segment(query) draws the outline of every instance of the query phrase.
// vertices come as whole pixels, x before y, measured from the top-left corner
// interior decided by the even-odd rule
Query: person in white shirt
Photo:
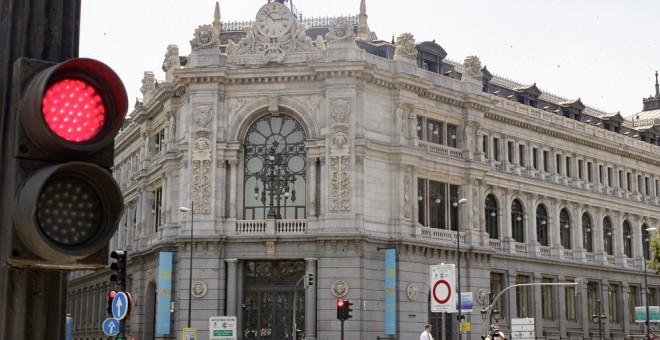
[[[433,338],[431,334],[432,329],[432,325],[431,324],[427,324],[425,327],[424,331],[422,332],[420,336],[420,340],[433,340]]]

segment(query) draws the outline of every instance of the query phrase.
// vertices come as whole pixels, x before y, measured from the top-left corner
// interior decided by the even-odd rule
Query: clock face
[[[271,2],[261,7],[256,16],[256,28],[263,36],[270,38],[276,38],[283,35],[289,31],[294,23],[294,17],[288,8],[283,4],[276,2]]]

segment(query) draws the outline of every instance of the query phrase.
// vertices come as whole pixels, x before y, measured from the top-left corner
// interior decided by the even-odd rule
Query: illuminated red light
[[[63,79],[51,85],[45,92],[42,103],[42,112],[47,123],[51,130],[62,139],[73,142],[85,142],[91,140],[100,133],[104,125],[106,117],[106,110],[105,105],[98,91],[92,86],[84,81],[77,79]]]
[[[108,297],[110,298],[114,298],[116,295],[116,291],[109,291],[108,293]]]
[[[338,300],[337,302],[337,306],[339,307],[343,307],[344,305],[344,300]]]

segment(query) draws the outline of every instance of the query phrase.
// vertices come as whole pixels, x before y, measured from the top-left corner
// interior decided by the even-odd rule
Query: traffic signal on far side
[[[352,316],[351,312],[354,311],[350,307],[354,304],[348,300],[346,300],[344,309],[345,317],[344,319],[347,320],[351,318],[352,318]]]
[[[108,314],[112,315],[112,305],[114,298],[116,294],[116,291],[112,290],[109,290],[107,296],[107,310]]]
[[[39,263],[41,267],[58,269],[101,268],[107,264],[107,246],[116,229],[123,210],[123,200],[120,188],[112,176],[110,170],[114,163],[114,139],[121,126],[128,107],[125,88],[116,73],[103,63],[90,59],[78,58],[59,63],[24,58],[20,58],[14,64],[10,115],[8,119],[11,148],[0,162],[11,178],[10,188],[4,188],[5,196],[1,198],[16,203],[7,205],[9,211],[0,211],[0,216],[13,216],[8,222],[13,224],[10,265],[18,266]]]
[[[337,315],[337,319],[344,322],[346,314],[345,313],[345,309],[346,307],[345,302],[343,299],[339,299],[336,303]]]
[[[315,280],[314,273],[310,272],[307,272],[306,275],[306,279],[305,286],[308,287],[313,286]]]
[[[111,270],[117,271],[110,276],[110,281],[114,281],[118,284],[123,287],[126,285],[127,256],[127,251],[116,250],[111,253],[111,258],[116,259],[111,265]]]

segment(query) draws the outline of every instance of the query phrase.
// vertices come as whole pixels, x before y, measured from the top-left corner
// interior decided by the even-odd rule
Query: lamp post
[[[601,312],[601,303],[602,303],[601,299],[597,299],[596,302],[596,309],[592,315],[592,320],[593,322],[598,324],[599,332],[599,339],[603,339],[602,334],[602,324],[607,317]]]
[[[648,293],[647,270],[647,265],[646,258],[647,252],[644,252],[643,255],[644,277],[645,295],[645,306],[646,318],[645,322],[646,326],[646,340],[650,340],[650,323],[649,308]],[[644,241],[646,246],[646,250],[649,251],[649,233],[657,230],[657,227],[651,227],[645,229],[646,232]]]
[[[461,285],[461,275],[460,270],[461,266],[460,262],[461,258],[460,249],[460,226],[457,226],[456,240],[457,242],[457,285],[458,307],[458,324],[459,326],[458,339],[461,340],[462,336],[462,327],[461,329],[462,321],[462,308]],[[453,203],[455,207],[456,206],[464,204],[467,202],[467,198],[463,198]]]
[[[183,206],[179,207],[180,212],[191,212],[190,241],[190,255],[189,278],[189,285],[188,308],[188,314],[187,327],[191,329],[191,314],[192,308],[191,310],[192,300],[192,278],[193,268],[192,270],[193,262],[193,243],[194,221],[194,202],[191,201],[191,209]]]

